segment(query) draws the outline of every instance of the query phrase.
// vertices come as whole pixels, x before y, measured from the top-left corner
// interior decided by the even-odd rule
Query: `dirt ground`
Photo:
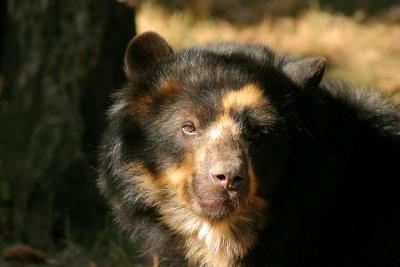
[[[135,260],[129,256],[126,250],[121,246],[116,245],[101,250],[108,250],[102,254],[100,250],[95,252],[78,247],[68,247],[60,251],[43,252],[44,257],[36,258],[26,255],[18,260],[12,259],[6,260],[0,256],[0,267],[142,267],[141,265],[135,264]],[[25,257],[25,261],[21,259]]]

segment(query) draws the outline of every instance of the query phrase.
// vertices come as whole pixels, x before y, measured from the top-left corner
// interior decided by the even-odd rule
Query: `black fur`
[[[400,111],[391,102],[375,92],[350,87],[342,82],[322,78],[322,72],[306,82],[298,82],[301,77],[308,78],[306,73],[296,73],[296,79],[287,64],[297,62],[295,58],[277,55],[269,49],[261,46],[226,43],[192,48],[169,54],[138,74],[131,74],[129,83],[114,96],[114,106],[109,113],[109,125],[105,132],[100,158],[101,162],[99,184],[101,191],[114,205],[114,210],[118,223],[142,246],[144,253],[153,252],[158,253],[161,266],[185,266],[184,254],[180,247],[180,237],[169,230],[159,219],[157,208],[149,206],[123,174],[123,164],[139,158],[154,175],[160,173],[173,163],[182,161],[186,151],[176,138],[174,117],[181,106],[190,106],[189,111],[198,114],[205,128],[215,118],[222,93],[239,88],[250,82],[259,82],[274,109],[271,121],[265,125],[257,121],[257,110],[248,110],[234,115],[236,119],[244,122],[248,130],[247,137],[253,143],[251,151],[256,174],[260,180],[260,193],[269,205],[268,218],[265,228],[258,235],[258,240],[242,263],[247,266],[400,266],[400,194],[396,183],[399,178],[400,126]],[[167,79],[177,80],[184,86],[179,94],[166,98],[158,97],[154,89]],[[132,116],[129,110],[131,102],[148,93],[154,96],[151,109],[141,116]],[[317,65],[325,63],[319,60]]]

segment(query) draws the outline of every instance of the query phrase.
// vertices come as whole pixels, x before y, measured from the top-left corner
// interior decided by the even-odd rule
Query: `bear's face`
[[[266,183],[276,180],[285,159],[285,133],[281,126],[285,124],[286,114],[281,114],[286,103],[284,99],[276,100],[277,96],[290,95],[293,88],[311,84],[319,81],[325,63],[319,59],[314,59],[287,64],[279,69],[274,65],[274,58],[265,48],[249,47],[259,58],[247,55],[246,49],[239,53],[235,52],[235,45],[225,49],[225,54],[221,54],[218,47],[206,49],[193,49],[175,53],[165,40],[156,34],[148,33],[133,39],[127,49],[125,57],[125,70],[130,82],[127,90],[119,103],[112,109],[124,113],[115,116],[127,118],[121,128],[125,163],[128,175],[134,181],[137,195],[146,203],[152,206],[167,205],[160,212],[169,213],[178,209],[202,218],[217,220],[236,217],[243,212],[248,213],[252,205],[264,206],[264,200],[258,199],[257,194],[258,179]],[[281,102],[281,106],[273,105]]]
[[[129,104],[131,118],[136,122],[133,127],[139,128],[144,138],[142,147],[134,146],[148,157],[152,157],[150,161],[144,161],[145,168],[159,188],[167,188],[169,197],[175,198],[178,205],[184,205],[199,216],[217,220],[229,217],[239,210],[245,210],[251,198],[255,196],[257,183],[252,162],[252,151],[262,137],[272,132],[278,119],[274,108],[263,92],[260,82],[250,75],[243,75],[238,79],[237,70],[224,67],[224,71],[220,74],[222,66],[218,63],[208,62],[206,58],[198,57],[195,68],[180,64],[181,55],[158,67],[152,82],[147,81],[146,75],[137,76],[131,89],[133,95]],[[198,74],[208,72],[206,76]],[[224,79],[217,79],[219,74]],[[141,178],[147,179],[148,175]]]

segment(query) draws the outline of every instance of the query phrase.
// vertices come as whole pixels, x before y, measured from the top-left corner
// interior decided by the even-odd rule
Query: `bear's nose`
[[[213,163],[210,170],[210,175],[212,180],[214,184],[218,184],[225,189],[231,191],[235,191],[239,190],[242,185],[247,177],[246,173],[246,169],[244,165],[240,159],[232,159],[225,161],[218,161]]]
[[[215,183],[221,185],[224,189],[229,190],[238,190],[241,184],[243,179],[242,177],[238,175],[234,175],[230,174],[231,175],[221,174],[211,174],[213,179]]]

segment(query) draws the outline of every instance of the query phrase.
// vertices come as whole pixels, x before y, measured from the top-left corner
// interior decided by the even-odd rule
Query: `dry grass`
[[[301,55],[320,55],[328,58],[329,66],[328,71],[334,75],[360,85],[379,88],[392,95],[396,101],[400,101],[400,41],[400,28],[398,24],[389,24],[377,21],[361,22],[356,17],[347,17],[340,15],[335,15],[316,9],[306,11],[296,18],[288,17],[273,18],[266,17],[257,23],[244,26],[238,26],[221,19],[210,19],[194,20],[186,11],[177,11],[169,13],[159,6],[151,2],[147,2],[141,6],[137,15],[137,26],[139,32],[150,30],[157,31],[162,35],[175,47],[179,48],[201,43],[220,41],[240,41],[267,44],[280,51]]]

